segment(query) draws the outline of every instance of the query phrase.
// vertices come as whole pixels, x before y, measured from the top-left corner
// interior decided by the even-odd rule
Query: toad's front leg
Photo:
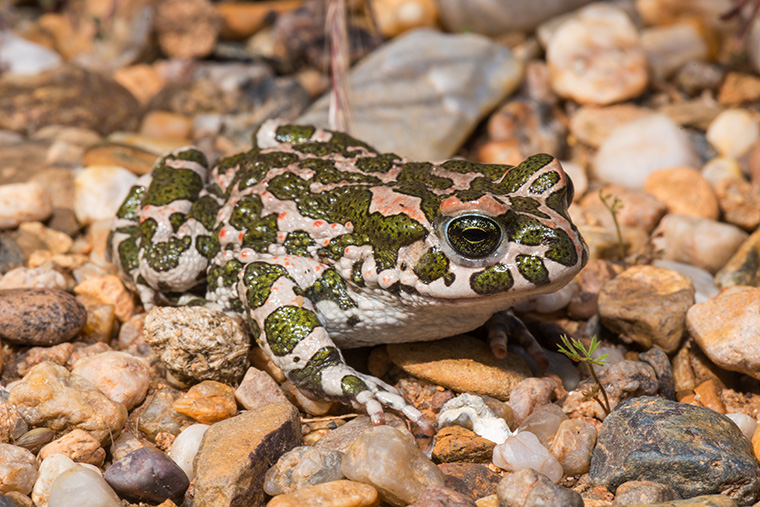
[[[402,397],[397,390],[378,379],[358,372],[346,364],[341,353],[329,336],[309,295],[317,293],[322,295],[332,290],[336,298],[347,298],[346,292],[335,286],[337,278],[334,271],[315,261],[298,256],[279,256],[248,264],[243,271],[239,285],[239,290],[255,340],[296,387],[313,396],[349,403],[355,407],[364,407],[375,424],[384,424],[383,406],[400,411],[417,424],[426,432],[432,432],[432,427],[425,417]]]

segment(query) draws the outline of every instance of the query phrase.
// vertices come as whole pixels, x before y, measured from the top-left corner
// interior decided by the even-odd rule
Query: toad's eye
[[[445,234],[447,240],[451,247],[459,254],[465,257],[476,259],[487,257],[496,251],[501,243],[502,233],[498,223],[489,217],[481,215],[461,215],[451,220],[446,227]]]

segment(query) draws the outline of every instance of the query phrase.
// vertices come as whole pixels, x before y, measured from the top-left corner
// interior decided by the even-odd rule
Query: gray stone
[[[615,496],[614,504],[653,504],[682,499],[680,496],[673,488],[658,482],[650,481],[629,481],[620,485]]]
[[[194,422],[191,418],[177,412],[172,407],[173,402],[182,395],[175,389],[167,387],[156,391],[150,395],[139,409],[137,420],[137,424],[138,428],[151,442],[155,442],[156,438],[159,433],[169,433],[176,436],[186,427],[190,425]]]
[[[12,343],[31,346],[40,345],[49,346],[58,344],[71,339],[83,328],[86,322],[86,312],[83,306],[70,294],[62,290],[21,288],[0,290],[0,337],[4,340]]]
[[[271,496],[290,492],[318,484],[344,479],[341,467],[343,452],[310,446],[300,446],[284,454],[273,467],[268,470],[265,476],[264,491]]]
[[[476,34],[449,35],[429,30],[416,30],[398,37],[367,57],[352,70],[349,81],[352,110],[350,134],[365,141],[379,150],[390,152],[415,160],[438,160],[451,156],[471,133],[480,120],[497,104],[515,89],[521,77],[521,67],[507,48]],[[324,96],[299,118],[299,122],[327,126],[329,94]]]
[[[120,496],[139,502],[160,503],[170,498],[177,505],[181,504],[185,492],[189,486],[189,481],[183,470],[178,466],[165,454],[159,450],[147,447],[143,447],[134,451],[112,464],[105,472],[104,479]]]
[[[742,505],[753,504],[760,489],[760,472],[750,443],[730,419],[710,409],[652,397],[641,397],[628,400],[611,412],[602,425],[596,447],[593,453],[589,473],[592,484],[605,487],[614,492],[622,483],[632,480],[651,480],[666,484],[686,498],[709,494],[722,494]]]

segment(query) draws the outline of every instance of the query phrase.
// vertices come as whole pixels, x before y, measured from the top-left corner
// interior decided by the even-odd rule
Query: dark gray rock
[[[152,448],[144,447],[129,454],[111,465],[104,474],[105,479],[117,494],[130,500],[157,503],[170,499],[177,505],[181,504],[185,492],[189,486],[189,481],[185,473],[174,461],[161,451]]]
[[[500,507],[583,507],[584,503],[580,494],[575,491],[556,485],[546,476],[531,469],[524,469],[505,476],[497,487],[497,495]]]
[[[639,354],[639,359],[649,364],[655,371],[659,385],[659,393],[670,400],[675,400],[675,384],[672,367],[666,353],[661,348],[653,347],[647,351]]]
[[[70,294],[62,290],[52,289],[19,288],[0,290],[0,338],[11,343],[30,346],[49,346],[58,344],[72,339],[85,325],[87,316],[85,308]]]
[[[683,497],[688,498],[700,495],[722,494],[742,505],[754,503],[760,489],[760,472],[750,443],[730,419],[709,409],[652,397],[641,397],[625,401],[612,411],[603,423],[591,461],[590,476],[592,484],[604,486],[614,492],[622,483],[633,480],[650,480],[669,485]]]
[[[13,269],[24,265],[24,252],[20,245],[13,240],[9,234],[2,234],[0,237],[0,274],[4,274]]]
[[[16,503],[9,497],[3,494],[0,494],[0,507],[16,507]]]

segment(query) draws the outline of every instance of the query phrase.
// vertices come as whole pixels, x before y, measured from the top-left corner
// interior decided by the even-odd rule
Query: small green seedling
[[[585,346],[580,340],[562,335],[561,338],[563,345],[558,346],[559,351],[573,361],[586,363],[596,384],[596,388],[590,393],[590,397],[592,397],[600,404],[608,415],[611,410],[607,394],[595,371],[594,366],[604,366],[609,355],[605,354],[598,357],[591,356],[601,342],[594,335],[587,350]],[[598,397],[598,392],[601,392],[603,399],[603,404]]]
[[[612,216],[617,236],[620,259],[624,268],[626,267],[625,254],[626,251],[625,244],[622,237],[622,233],[617,218],[617,213],[622,209],[623,205],[618,197],[610,194],[604,195],[603,190],[599,189],[599,196],[603,204],[608,210]]]

